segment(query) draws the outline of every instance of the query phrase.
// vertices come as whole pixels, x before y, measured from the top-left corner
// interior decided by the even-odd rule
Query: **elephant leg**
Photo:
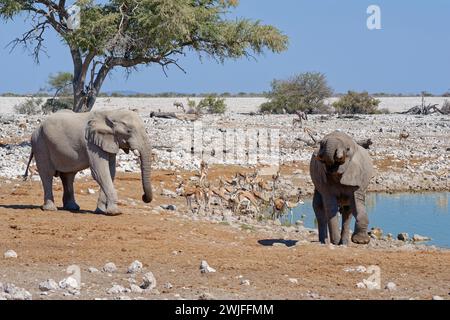
[[[340,245],[348,245],[350,226],[351,218],[352,214],[350,206],[342,206],[340,210],[342,217],[342,223],[341,236]]]
[[[107,211],[107,197],[103,189],[100,189],[99,195],[97,203],[97,207],[95,211],[95,213],[100,214],[105,214]],[[116,155],[111,155],[110,159],[109,160],[109,169],[112,181],[113,183],[115,178],[116,172]]]
[[[37,145],[33,145],[33,150],[42,150],[38,152],[34,151],[36,164],[43,187],[44,191],[44,203],[42,207],[43,211],[56,211],[57,208],[54,202],[53,189],[52,191],[53,178],[56,174],[56,170],[52,166],[50,158],[47,151],[47,148],[43,142],[41,140],[37,141]]]
[[[73,185],[76,174],[77,173],[61,173],[60,175],[63,185],[64,190],[63,197],[63,206],[64,210],[73,211],[79,211],[80,209],[79,205],[75,202],[74,191]]]
[[[338,218],[338,206],[337,199],[334,197],[325,197],[327,198],[323,198],[326,215],[328,222],[328,227],[330,236],[330,240],[331,244],[335,245],[339,245],[340,241],[339,219]]]
[[[328,237],[327,221],[323,202],[321,194],[316,190],[314,191],[313,202],[313,207],[316,217],[318,225],[318,227],[319,239],[320,243],[325,244]]]
[[[355,192],[354,197],[352,203],[353,211],[356,221],[355,226],[355,230],[352,236],[352,242],[359,244],[367,244],[370,242],[370,238],[368,234],[368,226],[369,222],[365,206],[365,194],[361,192]]]
[[[103,192],[106,199],[106,214],[112,216],[121,214],[121,212],[117,205],[117,194],[113,184],[113,181],[110,170],[111,164],[110,155],[99,148],[95,147],[97,148],[96,152],[91,152],[90,159],[91,172],[93,177],[101,187],[101,193]]]

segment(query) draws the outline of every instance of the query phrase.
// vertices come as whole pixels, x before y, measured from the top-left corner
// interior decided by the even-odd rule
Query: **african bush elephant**
[[[373,164],[367,151],[346,134],[336,131],[322,138],[319,148],[314,152],[310,163],[310,173],[315,188],[313,200],[313,208],[315,212],[318,224],[319,237],[320,243],[325,243],[328,237],[328,229],[329,229],[331,244],[347,245],[349,236],[349,227],[352,213],[356,220],[355,230],[351,240],[358,244],[367,244],[370,240],[367,230],[369,222],[365,207],[365,194],[371,178],[374,174]],[[339,235],[338,210],[342,213],[342,229]]]
[[[116,164],[116,155],[122,148],[127,154],[131,150],[140,158],[143,189],[144,193],[142,200],[146,203],[152,202],[152,190],[150,178],[151,170],[151,146],[142,120],[136,112],[122,110],[114,111],[103,111],[84,113],[76,113],[66,110],[62,110],[50,116],[33,132],[31,140],[32,150],[30,161],[34,155],[44,190],[44,201],[43,210],[57,211],[54,201],[52,186],[53,177],[60,177],[64,186],[63,204],[65,210],[76,211],[81,208],[75,203],[73,184],[76,173],[90,167],[93,178],[97,181],[101,188],[97,204],[96,213],[102,213],[108,215],[117,215],[121,213],[117,205],[117,194],[113,186]]]

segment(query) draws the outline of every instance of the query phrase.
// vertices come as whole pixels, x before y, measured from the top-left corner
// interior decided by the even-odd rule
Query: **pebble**
[[[90,267],[89,269],[88,267],[88,272],[91,273],[99,273],[99,270],[94,267]]]
[[[144,290],[142,288],[135,284],[131,284],[130,287],[132,293],[136,293],[139,294],[143,292]]]
[[[88,194],[92,195],[96,193],[94,189],[88,188],[87,193],[88,191]]]
[[[440,300],[438,301],[444,300],[444,298],[440,296],[436,296],[438,295],[434,296],[433,295],[432,300]]]
[[[143,289],[147,290],[151,290],[155,288],[157,284],[156,279],[153,274],[152,272],[147,272],[143,277],[143,282],[140,287]]]
[[[3,286],[3,290],[4,292],[3,297],[7,299],[8,300],[32,300],[32,296],[31,293],[26,290],[22,288],[17,287],[13,284],[12,283],[8,283],[4,285]]]
[[[128,292],[128,289],[120,285],[112,285],[114,286],[107,290],[107,294],[118,294]]]
[[[44,292],[49,291],[55,291],[59,289],[59,286],[57,282],[52,279],[49,279],[44,281],[39,284],[39,289]]]
[[[169,282],[168,282],[164,284],[164,288],[167,289],[172,289],[173,287],[173,285]]]
[[[132,263],[131,264],[128,268],[127,273],[132,274],[142,271],[143,265],[140,261],[137,260]]]
[[[176,211],[177,209],[178,208],[174,205],[161,205],[161,208],[168,211]]]
[[[372,228],[370,232],[369,233],[370,236],[375,239],[380,240],[382,239],[383,235],[383,230],[379,228]]]
[[[4,253],[4,258],[8,259],[12,258],[16,258],[18,257],[17,253],[13,250],[9,250]]]
[[[207,261],[203,260],[202,262],[201,260],[200,269],[201,273],[215,273],[216,271],[216,270],[208,265]]]
[[[79,287],[78,281],[75,278],[71,277],[67,277],[59,282],[59,287],[62,289],[75,289]]]
[[[241,279],[240,284],[244,286],[250,286],[250,284],[251,284],[249,280],[245,279]]]
[[[409,240],[409,237],[408,233],[400,233],[399,235],[398,233],[397,239],[401,241],[405,241],[405,242]]]
[[[103,271],[109,273],[113,273],[117,271],[117,268],[115,264],[111,262],[107,263],[106,263],[103,268]]]
[[[298,279],[294,278],[289,278],[289,282],[292,284],[298,284],[298,282],[299,284]]]
[[[178,197],[177,193],[174,192],[166,189],[162,189],[161,195],[165,197],[173,198],[177,198]]]
[[[397,285],[395,283],[391,282],[387,283],[387,284],[385,288],[386,289],[390,291],[395,291],[397,289]]]
[[[425,236],[417,235],[419,234],[414,234],[412,240],[415,242],[426,242],[431,240],[431,238]]]

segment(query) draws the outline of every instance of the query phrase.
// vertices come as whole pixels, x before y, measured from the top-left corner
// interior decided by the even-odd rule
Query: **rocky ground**
[[[187,209],[185,199],[174,194],[179,182],[191,180],[196,173],[200,160],[198,149],[205,151],[203,155],[214,155],[208,178],[215,185],[220,177],[230,178],[238,172],[251,172],[280,164],[282,186],[289,191],[300,188],[305,195],[311,193],[312,187],[308,174],[308,162],[313,149],[310,136],[319,137],[336,129],[341,129],[359,139],[372,138],[371,154],[377,168],[377,175],[370,186],[371,191],[404,191],[449,190],[450,118],[438,116],[424,117],[389,115],[345,118],[314,116],[303,126],[310,129],[310,135],[302,128],[292,126],[292,116],[249,116],[233,114],[221,117],[206,116],[203,121],[203,147],[191,149],[191,142],[196,135],[191,123],[175,120],[152,119],[142,114],[154,144],[154,175],[155,201],[148,206],[140,202],[141,188],[136,159],[123,153],[119,157],[119,176],[116,183],[124,214],[117,217],[93,215],[98,187],[88,174],[81,175],[76,183],[76,194],[83,213],[41,212],[42,192],[37,176],[25,182],[16,178],[23,173],[30,150],[29,137],[41,118],[1,115],[0,120],[0,294],[1,299],[312,299],[448,299],[450,292],[450,252],[438,248],[385,238],[374,239],[366,246],[335,247],[318,245],[316,232],[299,224],[292,226],[282,226],[279,222],[267,220],[260,222],[245,216],[233,216],[230,211],[214,208],[208,215],[200,216]],[[256,157],[261,163],[251,163],[249,154],[234,152],[225,138],[243,128],[259,132]],[[380,290],[374,289],[367,270],[371,266],[379,266],[381,274]],[[79,267],[81,279],[77,281],[77,270],[71,277],[66,271],[71,264]],[[261,137],[266,135],[281,148],[270,148]],[[61,199],[61,183],[55,180],[56,199]],[[399,142],[399,135],[404,129],[410,134],[408,139]],[[118,270],[105,266],[109,262],[114,263]],[[229,161],[214,165],[218,158]],[[251,147],[248,140],[244,147]]]

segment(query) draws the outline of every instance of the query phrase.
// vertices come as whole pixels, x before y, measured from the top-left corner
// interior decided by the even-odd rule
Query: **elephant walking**
[[[315,189],[313,200],[313,206],[318,224],[319,237],[320,243],[326,243],[329,231],[331,244],[341,244],[346,245],[348,242],[351,218],[353,214],[356,220],[355,228],[352,241],[358,244],[367,244],[370,240],[368,233],[368,218],[365,206],[365,194],[370,181],[374,174],[373,164],[367,151],[346,134],[336,131],[324,137],[320,144],[320,148],[314,152],[310,165],[310,173]],[[339,233],[338,210],[342,215],[342,229]]]
[[[57,209],[55,205],[52,187],[53,177],[60,177],[62,181],[64,190],[63,197],[63,205],[65,210],[76,211],[81,209],[75,201],[73,185],[76,173],[89,167],[93,177],[101,187],[96,212],[110,215],[117,215],[121,213],[117,205],[117,194],[113,184],[116,166],[116,155],[122,148],[127,154],[131,150],[140,157],[143,189],[144,193],[142,200],[147,203],[152,202],[151,173],[151,146],[142,120],[137,113],[125,110],[92,112],[88,113],[75,113],[64,109],[50,116],[33,133],[31,139],[32,151],[30,161],[34,155],[44,191],[44,201],[43,210],[53,211]]]

